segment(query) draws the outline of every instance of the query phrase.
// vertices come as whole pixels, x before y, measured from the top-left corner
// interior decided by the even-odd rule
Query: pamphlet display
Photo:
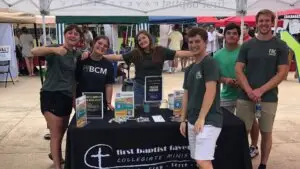
[[[86,100],[86,96],[82,96],[78,98],[77,98],[75,102],[77,103],[75,103],[76,111],[76,126],[80,128],[85,126],[86,124],[87,126],[87,113]]]
[[[128,117],[128,118],[132,117],[133,119],[134,115],[134,107],[135,109],[134,102],[134,92],[118,92],[117,94],[116,92],[115,103],[115,118],[123,118]]]
[[[103,93],[101,92],[83,92],[83,95],[86,96],[87,108],[87,115],[88,119],[103,119]]]

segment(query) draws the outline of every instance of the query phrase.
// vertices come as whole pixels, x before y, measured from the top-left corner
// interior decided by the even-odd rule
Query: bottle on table
[[[170,110],[174,110],[174,94],[170,93],[172,94],[168,94],[168,107]]]
[[[145,114],[146,113],[150,113],[150,103],[144,102],[144,107],[143,105],[144,109]]]

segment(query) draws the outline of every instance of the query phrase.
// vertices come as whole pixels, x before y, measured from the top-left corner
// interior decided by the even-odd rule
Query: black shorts
[[[41,91],[40,94],[40,103],[41,111],[44,115],[45,112],[49,112],[57,116],[61,117],[68,116],[71,114],[73,105],[73,98],[66,95],[61,92],[56,92],[58,91],[53,92],[47,91]]]

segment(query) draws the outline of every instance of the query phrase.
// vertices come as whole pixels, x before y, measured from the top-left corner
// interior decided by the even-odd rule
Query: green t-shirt
[[[176,51],[166,48],[162,47],[158,46],[160,47],[156,47],[156,51],[150,53],[142,52],[142,59],[138,60],[137,59],[133,59],[134,55],[138,54],[138,53],[136,49],[130,52],[123,55],[123,58],[127,65],[130,65],[132,62],[135,66],[135,79],[137,83],[144,85],[146,76],[160,76],[162,75],[163,65],[165,60],[173,60],[175,56],[176,52]],[[153,58],[153,53],[156,53],[162,59],[159,61],[154,61]]]
[[[288,48],[285,42],[281,40],[274,36],[271,40],[263,41],[256,38],[252,38],[252,39],[244,43],[241,47],[237,61],[245,64],[246,77],[250,86],[253,90],[258,88],[264,85],[276,75],[278,70],[278,65],[288,65]],[[266,92],[262,96],[262,102],[278,102],[278,87],[276,87]],[[239,99],[248,100],[249,99],[245,91],[241,90],[239,94]]]
[[[214,55],[214,59],[218,62],[220,69],[220,77],[222,77],[236,79],[235,68],[236,61],[240,50],[240,47],[237,48],[237,49],[230,51],[225,48],[221,49]],[[236,100],[238,96],[238,88],[231,86],[232,85],[223,84],[223,86],[221,92],[221,98],[227,100]]]
[[[218,64],[212,57],[207,56],[199,63],[190,65],[185,71],[183,88],[188,91],[188,95],[187,118],[191,124],[195,124],[196,120],[198,119],[200,110],[203,102],[204,95],[206,91],[206,82],[212,81],[216,81],[217,83],[216,95],[212,105],[206,117],[205,122],[206,125],[211,125],[217,127],[222,127],[223,120],[223,116],[220,110],[220,89],[218,81],[219,81],[219,69]]]
[[[75,83],[75,74],[76,62],[77,58],[81,56],[81,53],[77,51],[68,51],[65,56],[60,56],[53,54],[46,56],[47,66],[47,74],[45,80],[45,81],[41,90],[44,91],[59,91],[68,96],[72,97],[73,95],[73,86]]]

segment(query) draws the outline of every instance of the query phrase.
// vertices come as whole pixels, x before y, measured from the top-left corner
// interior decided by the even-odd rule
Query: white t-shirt
[[[217,52],[215,51],[219,50],[219,46],[218,39],[219,39],[217,35],[217,33],[215,30],[212,34],[214,40],[213,41],[213,47],[212,52]]]
[[[171,40],[169,45],[169,49],[176,50],[181,50],[181,41],[183,41],[183,37],[181,33],[178,31],[174,31],[170,33],[169,38]]]
[[[208,36],[207,49],[205,50],[209,53],[213,52],[213,48],[215,48],[213,46],[214,42],[213,44],[214,40],[214,38],[212,33],[211,32],[207,32]]]

